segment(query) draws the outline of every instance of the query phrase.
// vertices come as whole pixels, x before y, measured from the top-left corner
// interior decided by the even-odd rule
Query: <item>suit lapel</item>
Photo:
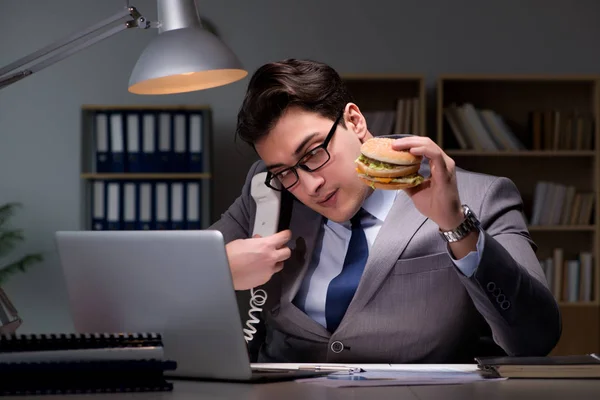
[[[349,306],[346,315],[346,317],[361,310],[373,296],[377,290],[381,286],[393,267],[416,232],[427,219],[414,206],[409,196],[403,191],[399,191],[398,195],[371,248],[365,269],[354,297]],[[344,319],[340,327],[344,324]]]

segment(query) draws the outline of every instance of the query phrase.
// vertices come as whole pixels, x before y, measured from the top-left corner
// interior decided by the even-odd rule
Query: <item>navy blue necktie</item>
[[[355,293],[364,269],[368,256],[368,246],[366,236],[360,221],[365,212],[361,209],[351,220],[351,226],[352,232],[342,271],[330,283],[327,291],[325,313],[327,328],[330,332],[334,332],[340,323]]]

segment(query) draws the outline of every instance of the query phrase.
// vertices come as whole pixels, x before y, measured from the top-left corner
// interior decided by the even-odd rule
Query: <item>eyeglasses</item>
[[[295,165],[273,174],[268,171],[265,183],[267,186],[275,190],[280,191],[291,188],[298,182],[299,178],[297,168],[300,168],[307,172],[313,172],[321,168],[331,159],[327,147],[332,138],[343,115],[343,109],[336,119],[331,129],[327,135],[324,141],[321,145],[317,146],[305,153]]]

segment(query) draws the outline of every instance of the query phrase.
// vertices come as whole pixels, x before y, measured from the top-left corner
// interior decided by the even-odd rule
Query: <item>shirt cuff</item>
[[[480,232],[476,246],[476,251],[472,251],[464,257],[460,259],[455,259],[450,250],[449,245],[447,245],[447,250],[450,257],[456,266],[465,276],[470,277],[475,273],[479,264],[483,250],[485,241],[485,236],[482,228],[480,226],[479,230]]]

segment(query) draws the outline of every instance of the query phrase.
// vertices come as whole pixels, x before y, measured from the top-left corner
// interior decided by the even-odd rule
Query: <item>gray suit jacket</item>
[[[473,357],[490,354],[482,345],[488,335],[491,344],[504,350],[498,354],[521,355],[547,355],[557,342],[561,332],[560,314],[535,254],[535,245],[531,240],[523,217],[521,196],[510,179],[457,170],[457,180],[461,201],[469,205],[478,216],[485,231],[485,246],[480,263],[473,277],[467,278],[454,265],[439,234],[437,225],[419,213],[408,196],[400,192],[372,247],[361,281],[346,314],[335,332],[331,333],[292,304],[307,269],[319,230],[323,228],[324,218],[294,198],[290,224],[292,255],[281,271],[262,287],[268,292],[268,299],[262,314],[265,335],[264,341],[256,336],[252,343],[260,347],[257,361],[262,362],[452,363],[473,362]],[[218,221],[209,228],[222,231],[226,242],[250,236],[254,222],[255,204],[250,195],[250,183],[252,176],[265,170],[264,164],[259,160],[250,169],[242,193]]]

